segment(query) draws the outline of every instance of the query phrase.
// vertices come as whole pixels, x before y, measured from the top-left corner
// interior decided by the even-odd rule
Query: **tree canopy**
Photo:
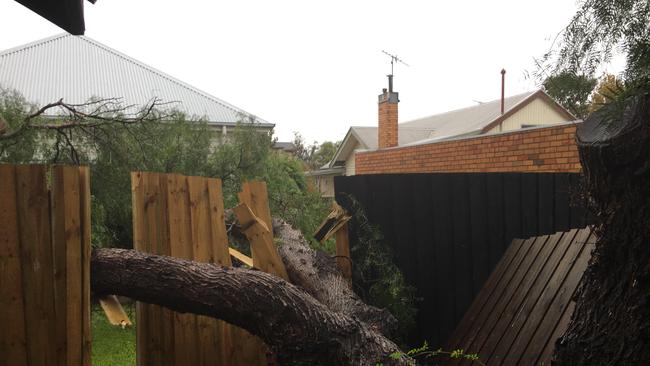
[[[585,118],[589,111],[589,98],[598,81],[595,78],[584,75],[580,75],[569,71],[563,71],[561,73],[547,77],[543,83],[544,88],[548,94],[578,118]]]
[[[92,175],[93,245],[130,247],[132,242],[130,171],[146,171],[215,177],[222,180],[226,207],[235,206],[240,185],[245,180],[258,179],[267,181],[272,214],[286,220],[307,234],[313,232],[327,212],[330,203],[309,189],[300,161],[291,155],[272,149],[272,134],[259,129],[251,116],[241,116],[241,123],[228,136],[222,136],[204,120],[187,118],[183,113],[165,109],[163,104],[155,100],[135,113],[130,113],[115,99],[95,100],[83,105],[69,105],[62,101],[41,108],[29,103],[16,91],[0,89],[0,118],[5,121],[6,127],[0,135],[0,162],[21,163],[66,163],[90,165]],[[62,112],[58,118],[44,117],[46,111]]]

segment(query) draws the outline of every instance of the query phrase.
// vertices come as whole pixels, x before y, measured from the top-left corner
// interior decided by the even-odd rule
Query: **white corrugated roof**
[[[62,98],[68,103],[79,104],[86,102],[91,98],[121,98],[124,105],[144,106],[154,98],[158,98],[163,102],[172,102],[168,106],[180,110],[193,117],[205,117],[209,123],[223,125],[233,124],[240,120],[240,115],[250,115],[243,110],[221,100],[87,37],[62,34],[4,51],[0,53],[0,86],[17,90],[29,101],[38,105],[54,102]],[[259,123],[273,125],[257,117]]]

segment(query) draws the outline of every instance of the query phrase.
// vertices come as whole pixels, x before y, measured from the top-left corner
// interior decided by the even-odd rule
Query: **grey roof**
[[[507,116],[509,111],[520,105],[522,105],[537,96],[553,101],[553,99],[541,90],[536,90],[504,98],[504,114],[502,115],[500,109],[500,99],[472,106],[405,122],[398,124],[398,146],[426,143],[453,138],[481,134],[486,127],[500,118]],[[378,134],[377,127],[370,127],[352,126],[328,166],[333,166],[338,161],[344,160],[354,149],[357,141],[363,149],[374,150],[378,148]],[[566,110],[567,115],[571,114]]]
[[[460,109],[416,119],[398,124],[398,145],[400,146],[427,139],[442,139],[461,135],[478,134],[485,127],[501,115],[500,108],[500,99]],[[355,126],[350,128],[356,133],[357,140],[368,149],[377,149],[378,132],[376,127],[363,127]],[[504,99],[504,112],[508,111],[539,91],[533,91],[509,97]]]
[[[288,152],[292,152],[296,150],[296,145],[292,142],[275,142],[273,146],[274,149],[276,149]]]
[[[168,106],[184,112],[192,117],[205,118],[209,123],[221,125],[231,125],[240,120],[240,116],[250,114],[234,106],[87,37],[64,34],[51,37],[1,52],[0,53],[0,86],[17,90],[29,101],[41,105],[62,99],[67,102],[78,104],[86,102],[91,98],[121,98],[124,105],[144,106],[154,98],[158,98],[163,102],[171,102]],[[274,125],[256,117],[263,126],[271,127]]]
[[[426,128],[431,130],[427,138],[444,138],[461,135],[469,134],[474,132],[479,133],[485,127],[497,118],[501,116],[500,105],[500,99],[472,106],[426,117],[402,123],[400,126],[400,131],[408,129],[421,129]],[[512,96],[504,99],[504,113],[508,113],[507,112],[533,95],[538,92],[538,90],[530,92],[524,93]]]

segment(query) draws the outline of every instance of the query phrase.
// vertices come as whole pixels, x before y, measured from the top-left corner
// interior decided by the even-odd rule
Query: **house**
[[[487,135],[491,135],[570,122],[577,119],[541,89],[460,109],[400,123],[397,123],[399,98],[398,93],[384,89],[379,98],[379,126],[354,126],[350,128],[331,161],[320,169],[310,173],[316,186],[328,188],[320,191],[327,197],[331,194],[328,187],[333,187],[333,177],[339,175],[354,175],[358,173],[358,156],[362,153],[370,154],[388,149],[403,148]],[[392,90],[392,79],[389,83]]]
[[[124,106],[134,106],[127,111],[135,112],[155,98],[165,103],[165,108],[172,108],[183,112],[190,117],[201,118],[223,138],[232,131],[238,122],[248,123],[254,120],[259,129],[270,132],[275,125],[262,119],[253,117],[247,112],[173,77],[87,37],[62,34],[0,52],[0,87],[18,90],[29,102],[41,105],[57,101],[62,98],[66,102],[72,104],[82,104],[93,98],[119,98]]]

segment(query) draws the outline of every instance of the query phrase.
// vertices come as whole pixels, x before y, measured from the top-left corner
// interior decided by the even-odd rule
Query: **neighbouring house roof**
[[[325,166],[317,170],[310,171],[305,173],[306,176],[311,177],[317,177],[331,175],[340,175],[345,172],[345,167],[340,167],[340,166],[329,168]]]
[[[275,142],[273,146],[274,149],[281,150],[287,152],[294,152],[296,149],[296,145],[292,142]]]
[[[234,125],[249,113],[175,78],[87,37],[64,34],[51,37],[4,51],[0,53],[0,86],[17,90],[29,101],[41,105],[57,101],[62,98],[65,102],[77,104],[85,103],[91,98],[121,98],[124,106],[134,105],[133,112],[156,98],[167,103],[167,107],[177,109],[191,117],[204,118],[212,125]],[[270,122],[255,118],[264,127],[274,127]]]
[[[569,120],[575,120],[574,116],[556,102],[542,90],[537,90],[531,92],[515,95],[504,99],[504,114],[500,110],[500,99],[468,107],[405,122],[398,124],[398,146],[410,145],[424,142],[428,143],[461,136],[476,135],[486,132],[491,129],[536,98],[540,98],[546,102]],[[333,159],[328,166],[334,166],[338,162],[345,160],[359,145],[361,149],[374,150],[378,148],[378,132],[376,126],[363,127],[353,126],[349,130],[339,147]]]

